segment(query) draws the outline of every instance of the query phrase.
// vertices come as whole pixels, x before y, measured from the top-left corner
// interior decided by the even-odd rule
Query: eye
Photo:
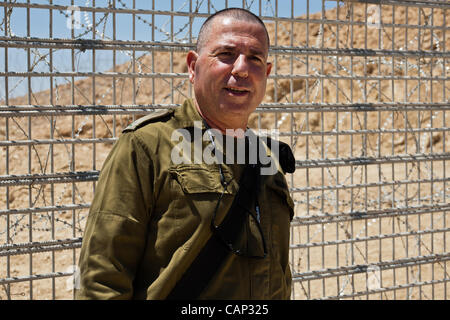
[[[254,55],[250,57],[251,60],[257,62],[263,62],[263,58],[258,55]]]
[[[221,51],[219,52],[215,55],[218,60],[223,62],[226,63],[231,63],[233,60],[235,56],[235,54],[231,51],[225,50],[227,51]]]
[[[226,57],[228,57],[232,56],[233,53],[230,51],[222,51],[224,52],[220,52],[219,51],[218,56]]]

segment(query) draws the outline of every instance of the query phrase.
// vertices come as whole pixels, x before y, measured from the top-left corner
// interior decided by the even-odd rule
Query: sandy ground
[[[304,55],[270,57],[276,68],[276,76],[268,81],[265,102],[350,104],[359,103],[447,103],[450,92],[448,81],[416,79],[429,77],[446,78],[445,64],[440,58],[336,56]],[[427,110],[415,111],[306,112],[295,109],[288,113],[256,113],[250,117],[251,128],[278,129],[281,134],[280,139],[290,143],[298,160],[309,160],[366,157],[390,157],[407,154],[446,153],[447,131],[424,132],[430,129],[449,127],[449,117],[442,111]],[[293,193],[297,217],[447,203],[445,178],[449,176],[449,165],[446,161],[373,165],[362,165],[308,169],[300,167],[293,176],[288,176],[289,186],[299,189]],[[295,273],[354,265],[364,265],[417,256],[446,253],[450,244],[445,231],[427,232],[449,228],[448,212],[438,212],[433,214],[413,215],[299,225],[292,228],[292,243],[304,246],[292,251],[292,268]],[[367,50],[416,50],[419,42],[421,50],[440,51],[450,48],[450,37],[444,37],[441,29],[391,28],[325,24],[322,32],[320,23],[278,23],[278,36],[275,43],[273,24],[268,26],[273,45],[325,48],[357,48]],[[28,96],[9,100],[10,105],[62,105],[180,103],[191,94],[186,79],[167,79],[94,77],[77,80],[73,87],[69,82],[50,91],[34,92]],[[449,278],[446,262],[427,264],[325,278],[295,283],[293,297],[297,299],[316,298],[366,291],[368,286],[373,289],[395,287],[399,289],[356,298],[395,299],[445,299],[450,292],[446,283],[430,284],[434,281]],[[0,299],[72,299],[72,278],[64,276],[78,261],[78,248],[48,252],[0,256],[0,278],[18,278],[9,284],[0,286]],[[112,145],[111,141],[104,143],[55,144],[52,148],[49,144],[1,147],[0,160],[0,175],[18,175],[99,170]],[[104,116],[18,117],[0,120],[0,140],[23,141],[29,140],[111,138],[120,135],[121,130],[134,119],[130,115]],[[18,213],[0,216],[0,244],[15,243],[81,238],[88,209],[66,209],[39,213]],[[78,182],[41,185],[0,186],[0,210],[6,210],[90,203],[95,187],[94,182]],[[186,73],[185,53],[154,52],[139,58],[135,65],[139,72]],[[443,10],[409,8],[408,24],[444,26]],[[392,7],[385,6],[381,12],[355,3],[352,21],[364,21],[367,8],[370,18],[381,14],[384,23],[393,23]],[[352,7],[346,6],[326,12],[327,18],[350,21]],[[61,277],[30,281],[18,281],[23,276],[48,274],[60,272]],[[398,7],[394,13],[396,25],[406,25],[405,7]],[[132,72],[133,64],[126,63],[111,71]],[[419,235],[389,236],[409,232],[423,232]],[[437,180],[432,183],[411,183],[422,179]],[[424,283],[419,287],[407,288],[408,283]],[[292,80],[281,77],[291,74],[299,76]],[[310,15],[311,21],[321,18],[320,14]],[[368,240],[347,242],[361,237]],[[307,247],[304,244],[323,243]],[[365,130],[355,135],[350,132]],[[321,186],[331,187],[322,191]]]

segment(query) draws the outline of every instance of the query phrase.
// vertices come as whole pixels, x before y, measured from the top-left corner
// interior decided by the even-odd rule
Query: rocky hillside
[[[446,74],[442,58],[394,56],[386,55],[320,55],[312,54],[273,55],[269,58],[275,65],[273,78],[268,81],[267,92],[264,102],[295,103],[329,103],[333,104],[419,102],[444,102],[450,95],[448,85],[444,88]],[[362,53],[372,50],[423,50],[442,53],[450,47],[450,36],[444,37],[443,27],[449,27],[444,18],[444,10],[385,6],[380,10],[377,5],[352,4],[348,3],[340,7],[326,11],[324,18],[332,21],[321,25],[322,13],[310,14],[308,24],[304,15],[294,22],[267,23],[273,47],[292,46],[298,49],[357,49]],[[73,85],[73,95],[71,79],[66,79],[68,83],[55,87],[52,101],[50,101],[50,91],[32,92],[30,104],[43,105],[53,104],[60,105],[92,105],[172,103],[180,103],[189,95],[190,89],[186,76],[185,53],[150,52],[135,60],[118,66],[108,72],[135,74],[136,78],[102,75],[77,80]],[[306,120],[304,113],[293,114],[294,130],[300,131],[333,130],[340,119],[328,114],[324,117],[318,112],[310,112]],[[252,117],[250,123],[251,127],[278,128],[290,132],[292,124],[285,116],[271,113]],[[433,116],[434,123],[442,123],[441,114],[425,114],[419,121],[417,111],[407,115],[409,122],[425,126]],[[105,137],[112,136],[112,118],[106,116],[98,122],[97,136]],[[92,136],[92,125],[81,119],[75,119],[75,130],[80,135]],[[61,137],[70,136],[73,125],[63,123],[61,117],[56,126]],[[405,128],[405,118],[400,112],[390,127]],[[368,129],[387,119],[377,120],[377,113],[369,113]],[[132,120],[128,117],[122,115],[116,123],[118,132]],[[172,73],[174,78],[152,78],[144,75],[151,73]],[[28,96],[9,100],[11,105],[28,104]],[[347,120],[341,123],[340,129],[351,127]],[[379,17],[382,17],[383,26],[378,27]],[[34,118],[36,122],[49,120]],[[387,147],[392,145],[388,138]],[[431,81],[430,76],[439,80]],[[412,135],[410,143],[415,143]],[[335,24],[336,19],[342,23]],[[419,76],[425,80],[418,81]],[[413,27],[420,24],[421,28]],[[437,142],[443,139],[435,138]]]

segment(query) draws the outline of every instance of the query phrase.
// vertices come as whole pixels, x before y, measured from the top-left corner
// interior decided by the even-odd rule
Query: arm
[[[131,299],[133,295],[133,280],[145,247],[147,227],[153,201],[151,163],[147,151],[134,133],[128,133],[121,136],[106,159],[99,178],[86,225],[79,261],[81,282],[81,287],[76,293],[76,299]]]

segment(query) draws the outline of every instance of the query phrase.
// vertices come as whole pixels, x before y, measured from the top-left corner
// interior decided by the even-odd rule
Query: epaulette
[[[126,129],[123,129],[122,133],[124,133],[137,130],[137,129],[142,127],[149,123],[154,122],[167,116],[173,113],[175,111],[172,109],[167,109],[165,110],[161,110],[155,111],[147,115],[136,120],[125,128]]]

